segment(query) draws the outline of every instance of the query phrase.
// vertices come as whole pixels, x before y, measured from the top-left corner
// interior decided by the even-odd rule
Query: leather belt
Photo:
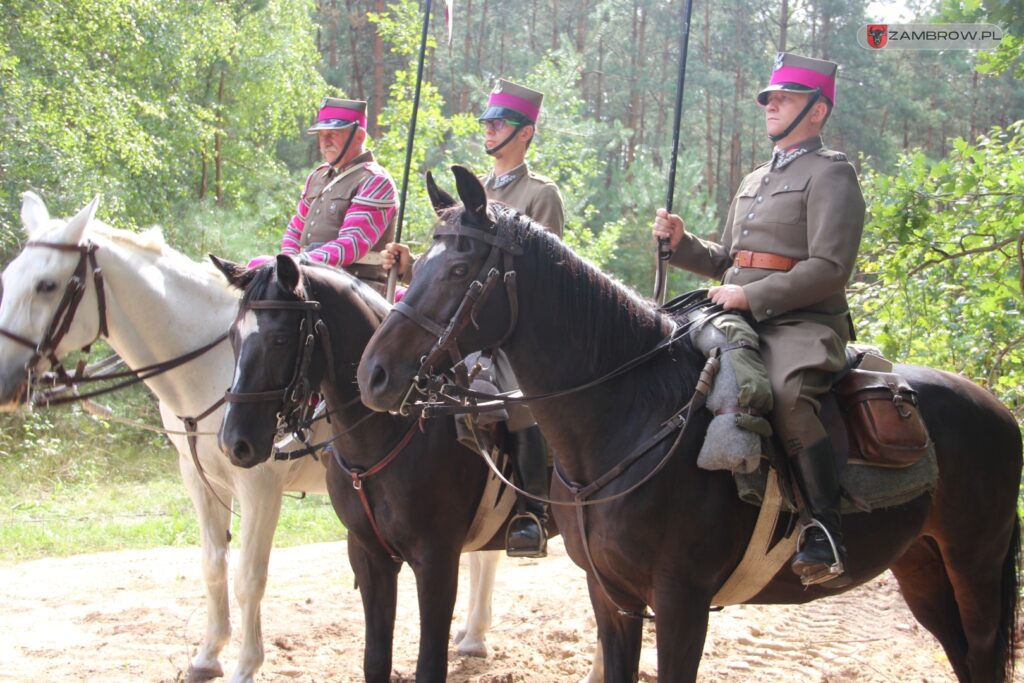
[[[735,253],[733,263],[733,267],[744,268],[755,268],[771,270],[788,271],[792,269],[801,260],[766,252],[760,252],[741,250]]]

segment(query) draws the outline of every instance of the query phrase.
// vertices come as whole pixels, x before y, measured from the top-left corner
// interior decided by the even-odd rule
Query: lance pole
[[[680,61],[676,87],[672,149],[665,206],[666,210],[671,212],[673,207],[674,191],[681,121],[689,36],[692,8],[692,0],[686,0],[679,47]],[[659,238],[657,248],[656,275],[654,293],[654,299],[658,305],[663,305],[667,286],[667,263],[671,255],[668,238]]]
[[[420,45],[418,66],[414,92],[413,106],[407,140],[405,159],[394,241],[400,244],[407,196],[408,185],[413,149],[423,73],[431,10],[431,0],[425,0],[423,25]],[[386,297],[389,303],[394,303],[399,264],[397,257],[389,273],[386,291]]]

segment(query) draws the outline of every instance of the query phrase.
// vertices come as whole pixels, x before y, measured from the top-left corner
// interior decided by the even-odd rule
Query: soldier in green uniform
[[[865,204],[854,168],[842,153],[824,148],[820,134],[834,106],[836,63],[780,52],[769,85],[759,93],[768,135],[775,145],[771,159],[744,178],[730,206],[720,243],[701,239],[686,231],[682,218],[659,208],[652,234],[669,240],[673,253],[670,263],[710,278],[722,278],[722,285],[709,289],[711,300],[729,310],[748,311],[755,324],[776,400],[772,420],[787,453],[814,522],[801,533],[802,541],[791,566],[805,584],[822,583],[835,587],[849,581],[845,573],[846,555],[840,528],[840,489],[836,462],[830,441],[818,416],[820,396],[830,389],[831,378],[845,366],[845,345],[854,336],[844,289],[854,267],[864,223]]]
[[[561,194],[553,181],[530,170],[526,162],[526,154],[534,136],[544,93],[501,79],[490,94],[487,107],[479,119],[484,127],[485,150],[493,159],[492,171],[481,177],[489,199],[506,205],[530,217],[547,230],[561,238],[564,224],[564,212]],[[510,409],[510,419],[506,422],[512,442],[511,448],[521,487],[532,495],[548,497],[546,445],[535,422],[525,405]],[[510,523],[506,550],[511,557],[542,557],[546,555],[546,536],[544,525],[547,518],[546,505],[521,495],[517,501],[517,514]],[[383,253],[383,267],[387,270],[393,266],[397,253],[400,275],[406,283],[411,276],[413,259],[407,246],[391,242]],[[518,385],[503,353],[499,349],[493,356],[494,381],[502,391],[514,390]],[[466,359],[467,367],[472,367],[479,354],[471,354]]]

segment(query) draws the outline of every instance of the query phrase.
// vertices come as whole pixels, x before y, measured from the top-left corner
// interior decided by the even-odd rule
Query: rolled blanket
[[[698,348],[710,357],[714,350],[742,342],[746,345],[720,354],[720,366],[705,405],[715,416],[709,426],[698,460],[698,466],[711,470],[723,469],[735,472],[751,472],[757,469],[762,453],[762,437],[767,438],[773,433],[766,416],[774,405],[768,374],[760,355],[757,335],[744,318],[735,314],[724,314],[714,318],[695,334],[694,341]]]

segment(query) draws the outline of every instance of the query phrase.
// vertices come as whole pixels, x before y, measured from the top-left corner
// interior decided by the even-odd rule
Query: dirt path
[[[204,628],[205,613],[197,549],[157,549],[43,560],[0,567],[0,681],[179,681]],[[757,682],[802,681],[820,682],[953,681],[952,672],[939,645],[909,614],[889,574],[849,594],[799,608],[742,606],[712,614],[700,677],[702,681]],[[503,560],[498,575],[489,659],[459,659],[451,649],[449,681],[488,683],[577,681],[588,672],[595,635],[583,572],[566,557],[560,539],[552,543],[550,557],[543,561]],[[274,550],[262,616],[267,655],[261,680],[302,682],[361,681],[362,613],[342,542]],[[409,681],[414,672],[418,623],[413,576],[407,568],[401,575],[395,662],[396,672]],[[640,680],[657,680],[653,628],[646,628]],[[464,618],[468,569],[463,574],[455,626]],[[228,646],[222,660],[229,671],[237,654],[237,640]]]

